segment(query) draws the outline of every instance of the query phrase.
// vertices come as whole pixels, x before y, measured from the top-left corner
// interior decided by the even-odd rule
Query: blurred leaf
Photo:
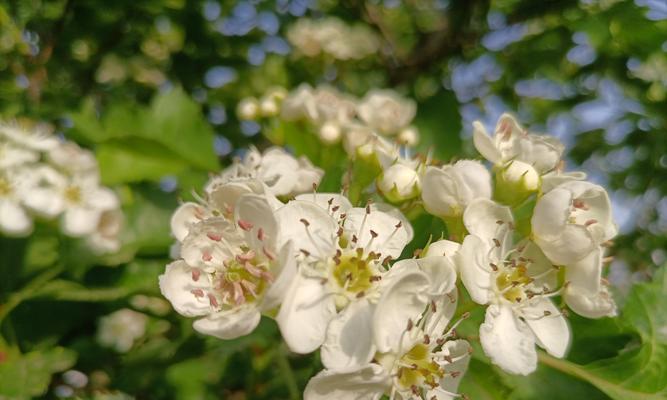
[[[477,359],[472,358],[468,369],[463,378],[458,392],[467,395],[470,399],[479,400],[501,400],[508,399],[512,389],[504,384],[494,369],[489,365]]]
[[[22,355],[15,353],[10,353],[5,361],[0,362],[0,399],[27,399],[45,394],[51,379],[52,374],[66,370],[74,365],[77,356],[73,351],[60,347],[56,347],[51,349],[38,352],[33,352]]]

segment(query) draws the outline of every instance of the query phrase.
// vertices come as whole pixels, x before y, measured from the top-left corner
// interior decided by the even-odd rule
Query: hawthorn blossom
[[[532,219],[532,237],[551,261],[559,265],[565,266],[565,279],[569,282],[564,294],[565,302],[576,312],[582,315],[594,318],[607,315],[612,316],[616,314],[616,307],[601,278],[604,249],[603,245],[617,234],[617,227],[612,218],[611,204],[606,190],[600,186],[584,181],[568,181],[552,189],[537,201]]]
[[[513,241],[513,219],[510,209],[487,199],[477,199],[472,202],[464,213],[463,220],[470,235],[466,236],[456,258],[461,279],[474,302],[487,306],[485,321],[480,327],[480,339],[483,349],[493,362],[509,373],[526,375],[536,370],[537,362],[536,344],[555,357],[561,358],[566,354],[570,341],[570,332],[566,319],[550,298],[562,293],[557,287],[557,270],[534,243],[525,240],[514,246]]]
[[[299,269],[278,313],[277,320],[284,338],[291,350],[300,353],[307,353],[316,349],[324,342],[329,324],[339,313],[341,318],[348,318],[360,303],[371,305],[376,303],[383,289],[391,280],[385,280],[386,270],[385,266],[392,258],[397,258],[413,234],[409,224],[399,212],[382,205],[369,205],[364,208],[353,208],[347,199],[340,195],[320,193],[300,196],[275,212],[279,223],[281,242],[292,240],[300,254],[297,260]]]
[[[450,329],[446,329],[456,307],[455,287],[456,275],[452,265],[440,257],[428,257],[423,259],[399,261],[386,274],[386,279],[393,281],[382,293],[376,306],[370,307],[360,302],[350,306],[350,311],[337,317],[331,324],[322,352],[322,361],[326,369],[311,379],[305,389],[304,400],[328,399],[378,399],[385,394],[392,399],[449,399],[460,396],[456,393],[460,380],[468,365],[471,349],[467,341],[454,339],[455,323]]]
[[[414,101],[400,96],[397,92],[387,89],[375,90],[368,92],[357,108],[357,112],[361,120],[379,133],[385,135],[394,135],[398,133],[409,125],[415,116],[416,112],[416,105]]]
[[[126,353],[132,348],[136,340],[140,338],[145,334],[148,317],[144,314],[128,309],[124,308],[101,318],[98,323],[97,338],[98,343],[105,347],[109,347],[120,353]]]
[[[302,84],[285,98],[282,104],[281,116],[287,120],[296,120],[303,119],[315,124],[320,125],[329,122],[336,123],[342,126],[352,120],[356,111],[355,101],[350,97],[327,85],[320,85],[313,89],[309,84]]]
[[[471,160],[460,160],[454,164],[441,167],[427,167],[422,182],[422,198],[425,208],[428,212],[441,218],[460,217],[471,202],[478,198],[491,199],[491,177],[487,169],[479,162]]]
[[[182,258],[167,265],[165,273],[158,278],[162,294],[169,300],[176,311],[185,316],[199,318],[192,325],[198,332],[229,340],[250,333],[259,323],[261,314],[274,310],[280,303],[285,292],[295,273],[291,242],[277,243],[278,225],[274,212],[265,197],[253,194],[244,194],[238,198],[232,218],[214,217],[204,219],[192,225],[183,240],[180,254]]]
[[[561,142],[549,135],[539,135],[528,133],[511,114],[503,114],[499,119],[492,138],[488,135],[482,123],[478,121],[473,122],[473,141],[476,148],[485,158],[497,166],[503,166],[512,161],[518,161],[533,167],[540,176],[553,170],[559,165],[564,148]]]
[[[380,193],[391,202],[396,203],[412,199],[418,197],[421,193],[421,181],[425,164],[415,160],[399,159],[389,167],[383,170],[376,180],[376,185]]]
[[[296,49],[299,54],[308,57],[315,57],[321,55],[326,55],[341,60],[361,59],[375,53],[380,45],[376,34],[363,25],[351,26],[337,18],[328,17],[316,20],[305,18],[301,18],[289,27],[286,35],[288,40]]]
[[[32,218],[24,207],[23,202],[30,192],[32,177],[28,170],[20,168],[11,168],[13,169],[0,170],[0,231],[11,236],[24,236],[32,232],[33,224]]]
[[[47,151],[56,147],[59,143],[58,139],[52,135],[47,126],[43,124],[39,124],[29,128],[28,123],[6,122],[0,122],[0,137],[3,137],[16,144],[27,149],[40,152]]]

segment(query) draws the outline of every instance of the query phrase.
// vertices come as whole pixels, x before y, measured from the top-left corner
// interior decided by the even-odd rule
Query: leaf
[[[667,267],[662,267],[655,276],[652,283],[639,284],[634,287],[627,300],[620,321],[627,331],[637,333],[639,341],[632,341],[618,352],[618,356],[593,362],[583,366],[566,360],[560,360],[540,353],[540,360],[547,365],[591,383],[614,399],[623,400],[655,400],[667,398]]]
[[[44,395],[51,380],[51,375],[71,368],[76,362],[76,352],[60,347],[56,347],[48,350],[31,352],[23,355],[15,353],[10,353],[5,361],[0,363],[0,399],[26,399],[38,396]]]
[[[463,378],[458,392],[467,395],[470,399],[481,400],[502,400],[507,399],[512,389],[505,385],[495,371],[493,367],[473,357],[470,362],[469,367]]]
[[[186,160],[192,165],[213,172],[219,168],[218,161],[214,151],[213,143],[214,137],[213,131],[202,114],[199,105],[187,96],[183,90],[179,88],[157,96],[153,100],[147,122],[151,125],[145,127],[146,136],[160,143],[165,147]]]
[[[102,182],[107,185],[111,185],[148,180],[157,181],[167,175],[173,175],[181,172],[188,168],[187,162],[161,146],[147,141],[127,139],[123,142],[109,142],[99,145],[97,151],[97,156],[100,166]]]

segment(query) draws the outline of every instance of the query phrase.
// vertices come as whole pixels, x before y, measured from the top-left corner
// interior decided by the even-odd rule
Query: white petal
[[[234,339],[251,333],[256,327],[261,319],[261,315],[255,308],[247,307],[243,307],[237,310],[220,312],[195,321],[193,324],[194,329],[203,334],[210,335],[224,340]]]
[[[371,213],[367,213],[365,208],[353,208],[347,214],[345,225],[346,231],[357,236],[358,240],[358,246],[364,249],[366,253],[373,251],[380,254],[384,257],[388,255],[394,258],[398,258],[407,244],[409,235],[402,220],[381,211],[370,209]]]
[[[326,339],[320,350],[322,363],[328,369],[341,369],[357,367],[361,367],[371,361],[375,353],[375,347],[373,343],[372,328],[372,319],[375,306],[365,299],[351,303],[335,318],[331,321],[327,330]]]
[[[433,257],[426,257],[415,260],[419,266],[420,270],[426,274],[430,282],[429,295],[434,296],[443,296],[447,293],[451,292],[455,287],[456,281],[456,269],[453,262],[450,258],[439,256]]]
[[[450,356],[455,361],[451,363],[444,363],[443,366],[446,372],[439,382],[441,388],[450,393],[457,393],[459,384],[464,375],[467,370],[470,359],[471,346],[466,340],[455,340],[446,342],[439,354]],[[438,400],[450,400],[455,398],[438,390],[428,390],[425,398],[431,400],[434,396]],[[455,378],[450,374],[456,371]]]
[[[491,305],[487,308],[485,321],[480,327],[480,340],[485,353],[493,362],[507,372],[514,374],[528,375],[537,368],[537,356],[533,334],[528,327],[515,316],[510,305]]]
[[[424,310],[430,298],[426,295],[429,287],[428,277],[421,271],[403,268],[397,272],[399,275],[391,279],[381,281],[382,286],[382,295],[377,305],[373,323],[374,329],[375,342],[379,352],[386,352],[390,350],[398,350],[401,337],[408,327],[408,320],[416,321]]]
[[[385,203],[374,203],[370,205],[371,210],[376,210],[390,215],[402,222],[402,227],[407,233],[407,242],[410,242],[414,236],[414,232],[411,224],[408,218],[397,208],[389,204]]]
[[[506,232],[509,228],[509,223],[513,223],[513,217],[509,207],[500,205],[492,200],[481,198],[472,201],[466,209],[463,218],[464,223],[469,233],[478,237],[484,240],[490,241],[494,238],[501,240],[506,236]],[[497,222],[502,220],[502,225]]]
[[[580,171],[566,172],[553,171],[542,176],[542,184],[541,189],[544,194],[554,189],[563,183],[575,180],[585,180],[587,176],[586,173]]]
[[[293,255],[293,246],[291,240],[282,248],[278,255],[278,258],[271,272],[274,274],[275,280],[267,290],[262,301],[262,310],[270,310],[277,306],[281,303],[297,272],[296,264],[296,260]]]
[[[176,311],[180,314],[188,317],[205,315],[211,312],[209,301],[206,296],[196,297],[191,291],[199,289],[205,292],[210,288],[210,283],[207,276],[203,273],[196,282],[192,278],[192,270],[183,260],[178,260],[167,265],[164,274],[159,276],[159,286],[162,294],[169,300]]]
[[[312,254],[321,258],[329,257],[335,255],[336,245],[336,239],[335,235],[339,225],[333,219],[323,208],[314,203],[306,201],[296,200],[290,202],[276,211],[276,216],[280,230],[277,244],[280,246],[288,241],[293,240],[296,250],[305,250]],[[308,224],[307,228],[304,222]]]
[[[294,352],[304,354],[314,351],[324,342],[327,326],[336,313],[334,298],[327,292],[326,287],[319,279],[308,278],[297,273],[287,293],[276,318],[283,337],[289,348]]]
[[[590,296],[595,295],[600,289],[600,281],[602,269],[602,248],[596,248],[587,256],[580,260],[566,266],[565,273],[565,279],[568,283],[569,287],[575,288],[577,292]]]
[[[571,333],[567,321],[558,308],[553,303],[550,299],[543,298],[536,301],[529,307],[525,307],[522,311],[526,322],[535,335],[537,344],[544,348],[548,353],[555,357],[561,358],[565,356],[569,346],[571,338]]]
[[[458,193],[458,184],[451,171],[445,171],[452,167],[445,166],[444,169],[433,167],[427,167],[422,180],[422,199],[426,210],[430,213],[439,217],[445,217],[454,216],[462,213],[464,205]]]
[[[567,190],[557,188],[543,195],[537,202],[532,216],[531,225],[534,235],[545,239],[551,239],[559,236],[565,228],[570,214],[570,208],[572,201],[572,194]]]
[[[335,220],[338,220],[341,214],[345,213],[353,207],[349,200],[345,196],[335,193],[306,193],[295,196],[295,200],[307,201],[315,203],[330,213]],[[332,210],[336,207],[336,211]]]
[[[53,218],[60,214],[64,209],[65,203],[62,197],[55,188],[47,187],[37,187],[29,190],[27,194],[24,196],[23,203],[33,212],[47,218]]]
[[[273,211],[266,199],[262,196],[253,194],[242,195],[236,202],[235,219],[240,225],[240,221],[251,224],[248,229],[243,229],[247,241],[254,249],[261,249],[265,247],[272,251],[275,247],[278,234],[278,224]]]
[[[460,250],[455,257],[455,261],[463,283],[471,297],[473,301],[479,304],[484,304],[488,303],[491,280],[489,263],[491,262],[487,255],[489,251],[489,245],[476,236],[468,234],[465,238]]]
[[[6,199],[0,199],[0,230],[9,235],[22,236],[26,235],[32,231],[33,224],[31,219],[22,207],[21,207],[16,203]]]
[[[116,194],[111,189],[104,187],[97,187],[89,191],[91,192],[86,193],[86,203],[92,208],[99,210],[110,210],[119,207],[119,200]]]
[[[614,317],[617,315],[617,307],[606,286],[601,285],[600,291],[593,295],[588,295],[579,291],[575,288],[568,287],[564,294],[564,299],[569,307],[575,312],[580,315],[589,318]]]
[[[94,232],[97,227],[101,215],[101,211],[97,210],[80,207],[71,207],[65,211],[62,226],[63,231],[67,236],[79,237]]]
[[[473,200],[477,198],[483,198],[490,199],[492,192],[491,175],[488,170],[481,162],[474,160],[467,160],[463,159],[456,162],[452,167],[455,173],[460,197],[465,205],[469,204]]]
[[[425,254],[426,257],[431,256],[443,256],[451,258],[459,251],[461,245],[456,242],[448,240],[440,240],[429,244],[427,250]]]
[[[325,370],[320,372],[308,382],[304,392],[304,400],[377,400],[391,388],[391,378],[379,365],[371,364],[363,368],[347,371]]]
[[[487,133],[482,123],[478,121],[473,121],[473,142],[478,152],[485,158],[494,164],[497,164],[501,163],[501,155],[499,151],[496,147],[493,140]]]
[[[428,318],[424,327],[424,331],[431,336],[435,337],[443,334],[448,326],[454,314],[455,314],[458,300],[458,292],[455,287],[451,292],[440,297],[432,300],[436,306],[436,312],[431,314]]]
[[[536,242],[551,261],[558,265],[568,265],[580,260],[588,255],[596,249],[597,245],[586,227],[579,225],[568,224],[562,232],[560,236],[551,240],[546,240],[541,237],[536,237]]]
[[[227,260],[235,257],[242,239],[230,221],[223,218],[208,218],[198,223],[191,226],[188,234],[184,239],[180,251],[180,256],[192,267],[196,267],[201,268],[209,272],[213,272]],[[214,240],[216,235],[220,240]]]
[[[187,202],[178,207],[172,216],[170,221],[171,231],[175,238],[180,242],[184,240],[188,233],[191,226],[200,221],[205,214],[205,211],[203,207],[193,202]]]

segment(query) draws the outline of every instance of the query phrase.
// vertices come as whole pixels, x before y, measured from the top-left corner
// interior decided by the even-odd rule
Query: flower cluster
[[[256,327],[262,315],[275,319],[290,351],[303,354],[319,350],[325,369],[311,379],[304,392],[304,399],[362,398],[377,399],[385,395],[393,399],[449,399],[457,396],[459,382],[468,365],[472,346],[457,336],[455,328],[470,314],[455,315],[459,296],[458,277],[473,302],[486,307],[486,318],[478,329],[482,348],[490,360],[509,373],[529,374],[537,368],[536,344],[557,358],[566,355],[571,333],[561,301],[574,311],[586,317],[613,316],[617,310],[601,275],[604,249],[616,232],[606,191],[599,186],[585,181],[585,174],[561,172],[563,146],[550,136],[527,133],[511,115],[502,115],[492,138],[475,122],[475,146],[493,164],[491,173],[481,161],[465,160],[437,167],[430,159],[410,160],[397,148],[381,141],[370,150],[383,167],[375,182],[379,194],[405,209],[417,206],[445,221],[450,240],[430,242],[411,258],[403,253],[415,234],[409,220],[398,207],[370,200],[361,206],[353,204],[345,194],[316,192],[323,173],[304,159],[299,160],[277,147],[261,153],[254,149],[208,182],[198,202],[184,203],[172,216],[172,231],[178,242],[178,260],[169,264],[160,279],[161,291],[179,313],[196,318],[194,329],[226,340],[248,334]],[[304,106],[301,111],[314,111],[309,118],[337,118],[345,114],[345,105],[319,110]],[[517,217],[515,211],[528,205],[533,215]],[[379,130],[385,120],[364,119]],[[364,108],[350,107],[350,117]]]
[[[64,141],[53,135],[43,126],[29,127],[14,123],[0,123],[0,232],[12,236],[26,236],[32,232],[35,218],[50,220],[60,218],[60,226],[63,233],[72,237],[85,237],[92,249],[101,252],[117,251],[120,246],[118,238],[123,218],[118,197],[112,190],[100,184],[98,164],[93,154],[72,142]]]
[[[307,57],[325,56],[338,60],[353,60],[362,59],[376,53],[379,48],[379,38],[373,31],[363,25],[350,26],[338,18],[329,17],[316,20],[302,18],[289,27],[287,34],[287,39],[295,48],[298,54]]]
[[[350,157],[354,158],[359,148],[372,146],[379,140],[388,139],[410,147],[418,144],[419,136],[417,129],[410,125],[416,114],[416,103],[412,100],[401,96],[391,89],[378,89],[370,91],[361,100],[327,85],[320,85],[314,88],[307,84],[303,84],[288,94],[283,88],[272,88],[259,99],[247,98],[241,101],[237,108],[237,113],[241,119],[249,120],[276,117],[284,121],[303,123],[306,129],[314,132],[324,144],[334,144],[342,141]]]

